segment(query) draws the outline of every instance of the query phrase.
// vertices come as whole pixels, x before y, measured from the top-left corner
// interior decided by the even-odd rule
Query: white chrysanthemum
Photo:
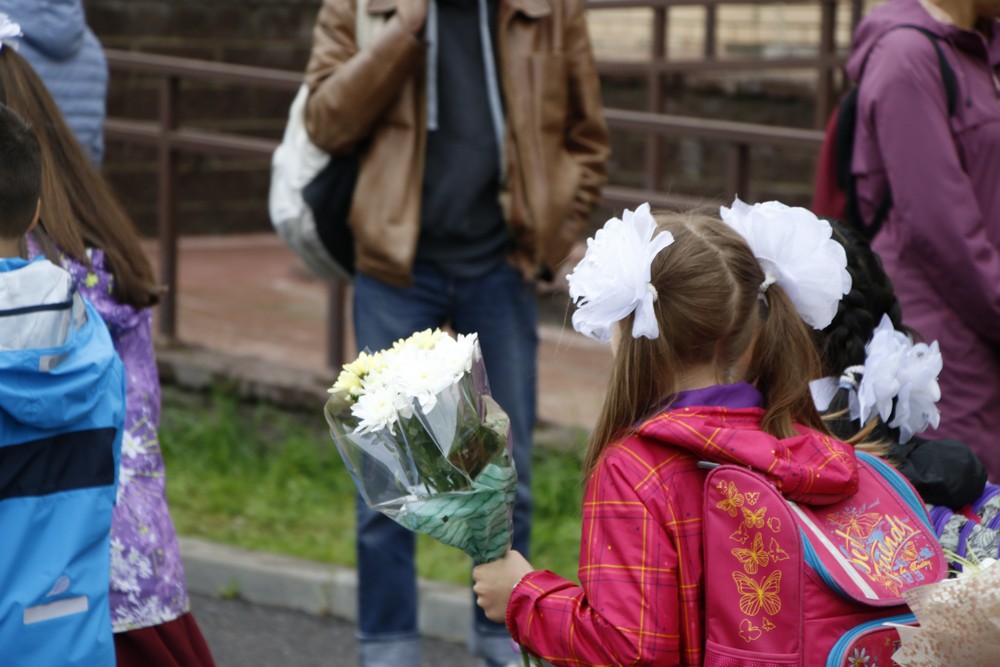
[[[361,355],[358,360],[347,365],[331,391],[341,407],[349,407],[351,414],[359,421],[354,432],[365,433],[387,429],[394,434],[398,420],[413,417],[415,403],[426,413],[437,405],[437,396],[470,372],[474,363],[481,358],[477,334],[461,335],[456,339],[438,329],[428,329],[396,341],[391,348],[372,355]]]
[[[391,433],[395,432],[394,427],[399,418],[398,409],[398,393],[390,387],[379,387],[378,389],[366,390],[351,407],[351,412],[359,421],[358,425],[355,430],[358,433],[365,433],[388,429]]]
[[[357,400],[363,391],[366,380],[370,375],[379,373],[385,369],[388,363],[387,356],[391,351],[371,353],[362,351],[354,361],[344,365],[335,382],[328,392],[344,404],[349,404]]]
[[[414,349],[419,349],[428,350],[432,349],[443,339],[451,338],[440,329],[435,328],[416,332],[406,338],[398,340],[394,343],[392,349],[396,351]]]
[[[447,348],[443,361],[446,365],[447,371],[456,376],[456,379],[462,375],[471,371],[472,367],[481,357],[477,333],[465,335],[461,334]]]
[[[635,310],[632,337],[658,338],[659,332],[654,306],[657,295],[651,283],[651,264],[654,257],[664,248],[673,243],[673,236],[667,230],[654,235],[657,224],[650,212],[649,203],[641,204],[634,212],[625,209],[622,219],[612,218],[588,241],[586,254],[568,277],[569,293],[577,308],[572,317],[574,328],[579,332],[603,343],[610,342],[612,327]]]
[[[411,405],[415,399],[423,410],[428,413],[436,404],[436,395],[455,382],[454,378],[442,368],[438,360],[432,350],[423,350],[424,354],[406,355],[400,355],[394,368],[396,375],[396,383],[394,387],[401,399]]]
[[[751,206],[736,198],[731,208],[721,207],[720,214],[725,222],[744,237],[765,273],[763,288],[776,283],[787,294],[802,318],[813,328],[822,329],[829,325],[836,314],[839,301],[851,289],[851,278],[847,270],[847,260],[844,248],[832,238],[831,226],[806,209],[798,207],[789,207],[775,200]]]
[[[356,375],[349,370],[343,368],[334,384],[328,391],[333,394],[341,394],[348,398],[355,400],[362,390],[363,386],[361,378]]]

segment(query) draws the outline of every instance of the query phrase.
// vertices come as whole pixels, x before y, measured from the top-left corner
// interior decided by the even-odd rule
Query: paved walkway
[[[286,372],[334,375],[326,370],[326,331],[328,292],[326,284],[311,277],[295,256],[275,236],[263,234],[221,237],[186,237],[180,241],[177,326],[179,340],[238,358],[262,361]],[[601,403],[611,358],[606,348],[561,325],[545,324],[540,327],[539,376],[539,417],[543,422],[561,426],[591,428]]]

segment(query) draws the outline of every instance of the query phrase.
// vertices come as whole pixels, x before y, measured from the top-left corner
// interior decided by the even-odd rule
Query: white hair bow
[[[840,299],[851,290],[851,277],[847,270],[846,253],[842,245],[832,239],[832,229],[829,223],[816,217],[813,213],[804,208],[790,207],[775,200],[751,206],[736,198],[731,208],[721,207],[720,214],[724,221],[743,236],[763,269],[766,278],[760,287],[762,293],[772,284],[778,284],[789,297],[803,320],[815,329],[822,329],[829,325],[836,314]]]
[[[612,218],[588,241],[586,255],[568,276],[569,294],[577,308],[572,317],[573,327],[579,332],[603,343],[610,342],[612,326],[636,311],[631,336],[655,339],[660,334],[653,303],[657,300],[657,293],[651,282],[651,264],[655,255],[674,242],[673,234],[664,230],[654,236],[657,224],[650,212],[650,205],[646,202],[633,211],[625,210],[621,219]]]
[[[8,15],[4,13],[0,13],[0,51],[7,45],[17,50],[18,46],[18,38],[22,37],[23,33],[19,24],[10,19]]]
[[[930,343],[915,343],[905,334],[895,330],[889,318],[884,315],[867,346],[862,380],[857,385],[857,401],[851,400],[851,417],[860,420],[863,425],[876,412],[890,427],[900,429],[900,442],[906,442],[916,433],[923,431],[929,426],[938,427],[940,416],[936,404],[941,395],[937,379],[943,364],[937,341]]]

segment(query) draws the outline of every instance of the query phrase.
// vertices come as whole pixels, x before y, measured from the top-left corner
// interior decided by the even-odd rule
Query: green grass
[[[291,412],[263,404],[244,404],[221,390],[209,395],[189,394],[164,386],[160,436],[167,467],[167,493],[178,534],[344,566],[354,566],[354,486],[327,431],[322,412]],[[536,442],[533,479],[535,503],[532,564],[575,580],[579,548],[580,484],[580,447],[554,446]],[[418,569],[423,578],[462,584],[467,583],[469,560],[462,552],[418,535]]]

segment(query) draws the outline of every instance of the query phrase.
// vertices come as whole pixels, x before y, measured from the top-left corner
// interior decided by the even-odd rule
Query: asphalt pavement
[[[355,667],[357,663],[357,644],[354,624],[328,616],[320,616],[264,605],[257,605],[238,598],[228,599],[196,594],[192,596],[192,611],[212,651],[217,667]],[[461,644],[436,639],[424,639],[422,646],[423,666],[428,667],[469,667],[475,663]]]

